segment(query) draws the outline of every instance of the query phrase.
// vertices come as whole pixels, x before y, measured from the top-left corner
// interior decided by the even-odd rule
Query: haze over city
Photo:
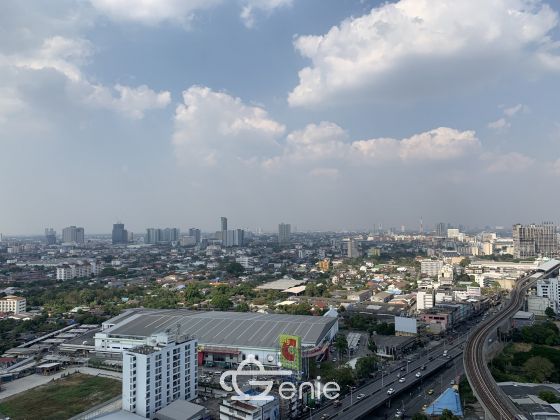
[[[85,226],[88,233],[108,233],[115,222],[123,220],[131,231],[142,232],[150,225],[196,226],[209,231],[216,230],[216,219],[225,213],[236,226],[273,231],[280,221],[289,221],[301,230],[368,229],[378,224],[418,230],[421,216],[427,227],[443,221],[470,226],[501,225],[558,220],[560,165],[560,53],[559,6],[555,1],[503,0],[440,1],[410,0],[391,2],[356,0],[117,1],[102,0],[78,1],[63,0],[48,4],[40,1],[3,1],[0,7],[0,114],[1,180],[0,232],[7,234],[41,234],[45,227]]]

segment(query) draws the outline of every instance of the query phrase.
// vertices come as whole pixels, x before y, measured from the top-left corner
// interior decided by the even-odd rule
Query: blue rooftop
[[[463,416],[459,394],[452,388],[448,388],[445,392],[436,399],[431,405],[426,408],[425,413],[434,416],[441,415],[444,410],[449,410],[455,415],[461,417]]]

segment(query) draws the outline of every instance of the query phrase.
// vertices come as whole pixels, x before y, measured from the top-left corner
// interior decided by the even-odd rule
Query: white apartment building
[[[552,307],[550,300],[546,297],[542,297],[531,295],[527,297],[527,311],[532,313],[536,316],[546,316],[545,312],[548,307]]]
[[[89,277],[92,275],[98,274],[98,264],[94,261],[90,261],[88,262],[82,262],[74,264],[64,264],[57,267],[57,272],[56,276],[57,280],[69,280],[77,278]]]
[[[155,334],[149,338],[150,345],[144,345],[123,351],[122,409],[136,414],[146,418],[153,418],[155,413],[176,400],[182,400],[191,401],[197,397],[197,340],[178,335],[173,335],[168,332]]]
[[[439,260],[433,260],[427,259],[421,261],[421,273],[430,276],[439,276],[440,272],[442,269],[443,265],[443,261]]]
[[[547,279],[539,279],[537,282],[537,296],[540,297],[548,298],[550,305],[555,312],[558,312],[560,305],[560,285],[559,278],[551,278]]]
[[[22,297],[12,295],[8,295],[0,299],[0,312],[10,312],[14,314],[18,314],[26,311],[26,299]]]
[[[417,300],[417,310],[419,311],[428,309],[433,308],[435,303],[435,299],[433,291],[419,291],[416,298]]]
[[[447,230],[447,237],[451,239],[457,239],[462,235],[459,230],[459,229],[454,228],[450,228],[448,229]]]

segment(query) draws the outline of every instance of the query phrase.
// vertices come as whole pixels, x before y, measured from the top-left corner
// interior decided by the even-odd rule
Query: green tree
[[[371,352],[376,353],[377,351],[377,346],[375,342],[371,336],[368,341],[368,348]]]
[[[334,344],[340,358],[345,354],[347,353],[348,349],[348,342],[346,336],[343,334],[338,334],[336,338]]]
[[[544,390],[538,393],[539,398],[551,404],[559,403],[560,399],[557,395],[557,394],[552,391],[548,390]]]
[[[377,361],[376,357],[372,356],[367,356],[358,359],[356,363],[356,369],[355,367],[357,377],[361,378],[365,378],[369,376],[373,372],[374,372],[377,367]]]
[[[549,317],[549,318],[553,318],[557,315],[551,307],[547,307],[545,311],[545,315]]]
[[[523,365],[523,369],[530,379],[537,383],[541,383],[545,381],[551,375],[554,370],[554,366],[552,362],[545,358],[540,356],[535,356],[528,359]]]
[[[231,301],[227,295],[223,294],[217,294],[212,298],[211,303],[211,305],[216,309],[224,311],[230,309],[233,305]]]
[[[241,302],[236,306],[235,310],[239,312],[249,312],[250,310],[250,309],[249,305],[245,302]]]
[[[244,268],[240,263],[234,262],[230,262],[232,263],[227,264],[225,268],[225,269],[227,273],[235,276],[239,276],[244,273]]]

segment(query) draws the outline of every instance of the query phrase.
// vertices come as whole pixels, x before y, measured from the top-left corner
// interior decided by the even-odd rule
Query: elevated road
[[[545,277],[559,268],[560,262],[555,262],[559,264],[547,264],[546,270],[529,275],[518,280],[510,295],[510,300],[502,310],[478,326],[468,339],[464,352],[464,366],[467,377],[475,395],[483,406],[488,417],[494,420],[507,420],[521,418],[521,413],[499,387],[494,380],[488,367],[485,355],[486,346],[491,336],[499,326],[511,319],[516,312],[522,308],[527,290],[539,279]]]
[[[443,368],[454,363],[454,359],[462,358],[464,344],[467,338],[467,334],[456,339],[453,344],[445,346],[448,352],[448,358],[443,357],[444,346],[440,346],[434,349],[427,355],[409,363],[408,373],[401,371],[398,367],[386,375],[354,390],[351,395],[347,395],[340,399],[341,405],[337,407],[330,403],[312,412],[312,419],[331,418],[353,420],[361,418],[368,418],[370,413],[377,408],[389,403],[393,398],[402,393],[412,390],[434,373]],[[397,376],[398,372],[407,378],[403,383],[399,382]],[[395,391],[390,395],[386,392],[391,388]],[[422,376],[416,378],[415,374],[420,371]],[[357,397],[362,394],[362,398]],[[425,366],[424,371],[421,367]]]

